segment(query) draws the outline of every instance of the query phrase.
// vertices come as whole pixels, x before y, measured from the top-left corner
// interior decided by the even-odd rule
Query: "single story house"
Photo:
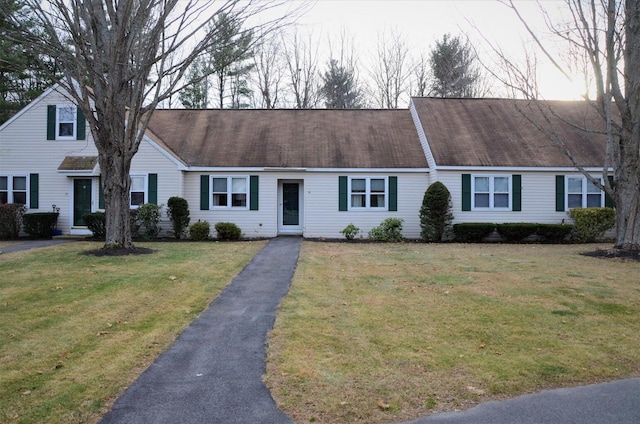
[[[273,237],[282,234],[297,234],[312,238],[341,238],[341,230],[351,223],[359,227],[363,236],[389,216],[404,219],[404,237],[420,238],[418,214],[426,188],[435,181],[440,180],[451,190],[455,222],[562,222],[569,207],[605,205],[605,196],[584,178],[554,144],[516,109],[528,107],[526,102],[503,99],[449,99],[413,98],[408,110],[156,110],[131,167],[131,208],[147,203],[166,204],[171,196],[185,197],[189,204],[191,221],[232,222],[238,225],[246,238]],[[58,228],[64,234],[90,234],[82,218],[85,213],[103,209],[97,152],[85,118],[59,87],[55,85],[0,127],[0,203],[24,203],[30,212],[60,210]],[[604,135],[597,133],[587,134],[557,119],[558,130],[571,141],[575,157],[595,175],[601,173],[605,147]],[[587,127],[600,123],[584,102],[557,102],[552,105],[568,117],[581,119]],[[165,230],[169,227],[165,212]]]

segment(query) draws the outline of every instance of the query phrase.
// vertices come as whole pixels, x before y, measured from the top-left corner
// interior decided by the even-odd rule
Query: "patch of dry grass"
[[[76,423],[97,422],[115,399],[175,338],[220,292],[266,242],[242,243],[139,243],[139,246],[156,250],[154,254],[119,257],[99,257],[84,255],[84,251],[100,247],[101,243],[79,242],[48,248],[0,255],[0,421],[4,423]]]
[[[266,380],[279,406],[297,422],[354,423],[396,422],[432,412],[466,407],[481,401],[508,397],[545,388],[576,385],[640,375],[640,352],[636,341],[640,330],[640,262],[586,257],[578,253],[607,246],[577,245],[346,244],[304,242],[292,288],[280,308],[275,327],[270,337]]]

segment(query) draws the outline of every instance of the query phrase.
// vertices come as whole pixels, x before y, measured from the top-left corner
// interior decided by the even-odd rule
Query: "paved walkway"
[[[160,356],[115,403],[113,409],[102,420],[103,424],[217,423],[266,424],[292,423],[290,419],[278,409],[262,379],[265,369],[266,346],[267,334],[273,327],[277,307],[289,288],[297,262],[302,239],[297,237],[280,237],[271,240],[253,259],[199,318],[181,334],[171,348]],[[213,262],[202,266],[216,266]]]

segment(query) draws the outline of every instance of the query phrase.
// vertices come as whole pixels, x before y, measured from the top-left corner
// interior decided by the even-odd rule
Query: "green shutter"
[[[347,176],[339,176],[339,211],[348,211],[348,183]]]
[[[56,105],[47,105],[47,140],[56,140]]]
[[[157,188],[158,184],[157,179],[157,174],[153,173],[155,174],[149,174],[148,177],[148,203],[156,204],[157,206],[158,202],[158,190]]]
[[[397,203],[397,199],[398,195],[397,190],[397,176],[390,176],[389,179],[389,211],[396,211],[398,210]]]
[[[200,180],[200,210],[209,210],[209,175],[201,175]]]
[[[521,175],[512,175],[513,200],[512,203],[512,211],[521,211],[522,209],[521,203],[522,199],[521,190]]]
[[[104,191],[102,182],[102,178],[100,175],[99,180],[99,188],[98,186],[99,192],[98,207],[99,209],[103,209],[105,208],[104,203]]]
[[[77,131],[76,138],[78,140],[85,140],[86,138],[86,122],[85,117],[81,109],[78,106],[77,111],[77,120],[76,124],[77,126],[76,133]]]
[[[471,211],[471,174],[462,174],[462,211]]]
[[[565,211],[565,179],[564,175],[556,175],[556,211]]]
[[[612,208],[614,208],[615,207],[613,199],[609,195],[605,193],[605,207]],[[613,177],[612,175],[608,175],[607,178],[611,186],[613,187]]]
[[[39,209],[39,174],[30,174],[30,196],[29,209]]]
[[[253,174],[250,178],[250,210],[259,210],[259,176]]]

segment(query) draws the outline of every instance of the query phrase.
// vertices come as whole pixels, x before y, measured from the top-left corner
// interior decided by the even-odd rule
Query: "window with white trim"
[[[605,203],[605,192],[590,181],[584,176],[567,176],[567,181],[566,185],[567,189],[566,196],[566,201],[567,209],[575,208],[594,207],[603,207]],[[601,178],[596,180],[602,182]]]
[[[147,175],[131,175],[130,200],[130,209],[136,209],[140,206],[146,203],[148,198],[147,185]]]
[[[246,209],[248,206],[247,198],[248,200],[249,176],[213,176],[211,185],[212,189],[212,209],[231,208],[237,208]]]
[[[77,132],[77,108],[73,105],[57,105],[56,110],[56,139],[61,140],[75,140]]]
[[[350,177],[348,189],[349,193],[349,209],[362,209],[383,210],[387,209],[388,189],[387,177]]]
[[[21,204],[27,204],[27,176],[13,175],[2,175],[0,178],[0,204],[12,203]]]
[[[511,210],[511,176],[477,175],[472,176],[472,177],[472,193],[473,209],[502,210]]]

